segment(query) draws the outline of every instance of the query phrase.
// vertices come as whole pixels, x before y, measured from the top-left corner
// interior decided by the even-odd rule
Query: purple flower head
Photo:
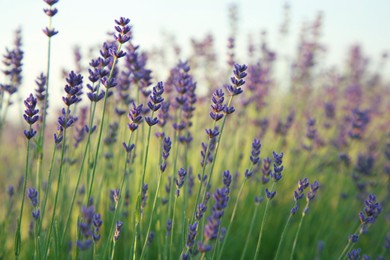
[[[299,208],[298,204],[296,205],[290,210],[290,214],[293,215],[295,215],[297,212]]]
[[[306,129],[306,137],[311,140],[315,139],[317,135],[317,130],[315,124],[316,126],[316,120],[312,118],[310,118],[307,120]]]
[[[214,130],[210,129],[206,129],[205,131],[209,138],[211,139],[218,136],[219,135],[219,131],[218,128],[214,128]]]
[[[50,6],[52,6],[59,2],[59,0],[43,0],[44,2]]]
[[[318,181],[313,182],[315,183],[310,184],[310,190],[311,191],[307,192],[306,197],[307,201],[310,201],[314,199],[316,195],[318,188],[319,190],[319,185]]]
[[[28,191],[28,196],[31,201],[33,207],[37,207],[38,205],[38,191],[34,188],[29,188]]]
[[[98,241],[100,238],[100,234],[98,234],[98,233],[103,222],[102,223],[101,215],[99,214],[94,214],[93,217],[93,223],[92,221],[94,229],[93,236],[94,241]]]
[[[280,180],[282,177],[282,172],[284,168],[281,164],[282,164],[283,154],[283,153],[278,154],[275,152],[273,152],[274,162],[274,169],[272,174],[271,175],[271,176],[276,182]]]
[[[198,203],[197,209],[195,215],[195,219],[199,221],[203,216],[207,209],[207,206],[205,204],[201,203],[199,205]]]
[[[214,121],[217,121],[223,118],[223,114],[225,107],[224,103],[223,105],[224,99],[224,94],[222,90],[223,89],[217,89],[213,94],[212,98],[211,99],[212,102],[210,116]]]
[[[119,221],[117,221],[116,226],[115,232],[114,235],[114,242],[117,242],[119,238],[121,231],[121,230],[123,226],[123,222]]]
[[[377,218],[382,211],[382,207],[380,203],[376,201],[376,196],[373,194],[369,194],[367,199],[365,200],[364,205],[365,203],[364,213],[362,212],[359,213],[359,217],[362,224],[370,223],[370,224],[374,223]]]
[[[349,252],[347,256],[348,258],[348,260],[358,260],[360,259],[360,255],[361,249],[359,248],[357,249],[353,249]]]
[[[232,177],[229,170],[225,171],[223,173],[223,182],[226,188],[229,188],[231,184],[232,178]]]
[[[43,33],[48,37],[50,38],[56,35],[57,33],[58,35],[58,31],[57,31],[53,28],[54,29],[49,29],[47,26],[44,30],[43,28]]]
[[[119,26],[115,26],[115,30],[119,33],[115,35],[114,34],[115,39],[121,44],[122,44],[130,40],[132,37],[131,29],[132,27],[128,25],[130,23],[130,19],[122,17],[121,16],[119,20],[115,20],[115,23]]]
[[[35,136],[36,132],[36,131],[31,128],[31,126],[37,122],[39,118],[39,116],[37,115],[39,111],[36,107],[37,103],[37,99],[31,94],[30,95],[24,102],[24,104],[26,108],[23,116],[25,120],[30,126],[30,128],[29,130],[25,130],[24,133],[27,139],[30,139]]]
[[[175,183],[177,188],[176,191],[176,196],[178,197],[180,194],[180,190],[181,188],[184,184],[184,180],[187,173],[183,168],[180,168],[178,172],[178,178],[175,178]]]
[[[10,198],[14,195],[15,189],[13,185],[9,185],[11,186],[8,186],[7,193]]]
[[[145,183],[142,188],[141,197],[141,213],[143,213],[143,209],[144,209],[146,205],[147,199],[148,184]]]
[[[102,224],[101,215],[96,213],[95,214],[95,209],[92,205],[92,201],[88,207],[84,206],[82,206],[81,211],[81,217],[82,217],[78,225],[79,227],[80,232],[83,238],[83,240],[79,240],[77,241],[77,245],[81,250],[85,250],[89,248],[92,244],[92,240],[90,239],[93,239],[93,241],[98,241],[100,238],[100,234],[98,233]]]
[[[188,233],[186,243],[186,247],[189,249],[191,249],[195,243],[195,239],[197,234],[198,222],[194,222],[194,224],[189,224],[188,229]]]
[[[46,91],[45,87],[47,78],[46,77],[42,72],[37,78],[35,81],[35,82],[37,85],[38,86],[37,89],[35,89],[37,99],[40,101],[44,101],[45,97],[45,91]]]
[[[35,220],[38,220],[40,215],[40,209],[36,209],[32,211],[32,215]]]
[[[260,153],[261,143],[259,139],[254,139],[252,145],[252,149],[250,159],[253,165],[257,165],[260,160],[260,156],[259,158]]]
[[[172,142],[170,138],[171,137],[164,137],[163,142],[162,159],[162,164],[161,162],[160,168],[161,172],[164,172],[165,170],[167,165],[166,162],[169,156],[171,148]]]
[[[77,117],[72,116],[70,113],[72,111],[68,110],[69,113],[67,115],[66,111],[64,107],[61,111],[61,115],[58,119],[58,124],[64,129],[68,128],[73,125],[73,124],[77,119]]]
[[[78,97],[82,94],[82,88],[83,78],[81,74],[77,74],[73,71],[71,71],[66,79],[66,80],[68,84],[64,86],[65,91],[67,94],[67,96],[63,97],[62,98],[64,102],[68,107],[72,105],[81,101],[81,98]]]
[[[244,65],[235,64],[234,67],[233,73],[234,75],[235,76],[231,77],[231,81],[232,85],[228,85],[226,86],[227,90],[230,94],[232,96],[238,95],[242,93],[243,91],[241,88],[241,86],[245,84],[244,78],[247,76],[246,70],[248,66]]]
[[[130,110],[128,114],[128,118],[130,119],[130,124],[129,122],[128,126],[131,132],[135,131],[142,122],[142,109],[143,105],[136,106],[134,102],[132,104],[132,108],[130,108]]]
[[[303,190],[307,188],[309,186],[309,182],[307,178],[302,178],[304,179],[300,179],[298,182],[298,190],[302,192],[303,192]],[[312,184],[314,188],[315,187],[318,186],[318,181],[317,184],[315,183]]]
[[[362,111],[363,110],[354,109],[352,112],[352,124],[349,133],[350,138],[355,139],[360,139],[362,138],[366,128],[370,121],[370,115],[368,110]]]
[[[148,107],[154,112],[160,109],[161,105],[161,104],[164,100],[162,97],[163,92],[164,94],[164,87],[163,82],[158,82],[156,86],[153,87],[153,90],[151,95],[150,96],[150,100],[148,103]]]
[[[269,182],[271,174],[272,174],[271,166],[272,160],[268,157],[264,159],[263,158],[262,170],[261,168],[262,174],[262,183],[265,184]]]
[[[352,234],[350,235],[348,240],[352,243],[356,243],[358,241],[359,237],[360,236],[356,234]]]
[[[172,221],[173,220],[169,219],[168,218],[166,228],[167,232],[166,235],[169,236],[171,232],[172,228]]]
[[[52,17],[57,14],[58,10],[57,8],[49,9],[50,8],[47,8],[43,9],[44,12],[47,16]]]
[[[60,144],[63,139],[63,128],[62,126],[58,126],[57,130],[54,134],[54,138],[55,144],[58,144],[56,145]]]
[[[265,190],[267,198],[271,200],[276,194],[276,191],[269,191],[267,187]]]
[[[105,87],[107,90],[107,91],[111,88],[113,88],[117,86],[117,83],[115,78],[102,77],[101,82]]]

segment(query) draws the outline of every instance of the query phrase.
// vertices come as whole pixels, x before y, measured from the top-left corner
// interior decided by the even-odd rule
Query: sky
[[[228,6],[233,3],[238,5],[239,29],[237,52],[246,52],[245,42],[249,34],[259,37],[261,31],[267,31],[271,48],[275,47],[283,48],[278,40],[278,30],[283,20],[283,7],[287,2],[290,6],[290,35],[285,44],[288,52],[296,50],[300,27],[304,22],[312,21],[320,10],[324,13],[322,41],[328,50],[326,63],[339,65],[345,62],[348,47],[357,43],[362,45],[365,54],[377,60],[383,52],[390,50],[390,0],[369,0],[297,0],[291,1],[267,0],[242,0],[236,1],[214,0],[146,0],[142,1],[124,0],[60,0],[56,6],[59,11],[53,20],[53,26],[60,32],[52,39],[52,83],[55,89],[63,89],[64,83],[59,80],[62,67],[72,69],[73,63],[72,48],[77,44],[85,51],[90,47],[103,42],[106,38],[106,33],[114,28],[114,20],[122,16],[130,18],[134,34],[134,42],[146,50],[156,46],[164,46],[162,32],[173,34],[180,45],[188,47],[191,38],[203,38],[208,32],[214,35],[217,47],[225,54],[226,39],[229,33]],[[12,46],[14,31],[20,26],[23,31],[23,47],[25,52],[22,93],[26,95],[35,89],[34,80],[39,73],[45,71],[46,63],[47,38],[41,31],[47,25],[48,19],[41,9],[48,7],[42,0],[0,0],[0,55],[4,54],[5,47]],[[387,65],[386,74],[390,73]],[[0,81],[4,80],[0,74]]]

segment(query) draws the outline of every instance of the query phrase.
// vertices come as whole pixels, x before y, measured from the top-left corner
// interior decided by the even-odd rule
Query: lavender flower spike
[[[227,85],[226,87],[231,96],[235,96],[240,94],[244,91],[241,88],[241,86],[245,84],[244,78],[247,76],[246,69],[247,71],[247,67],[246,65],[242,65],[236,64],[235,63],[233,72],[234,76],[232,78],[231,76],[231,81],[232,85]]]
[[[123,226],[123,222],[119,221],[117,221],[116,226],[115,232],[114,235],[114,242],[117,242],[119,239],[119,235],[120,237],[121,230]]]
[[[40,117],[37,115],[39,111],[36,107],[37,103],[37,99],[31,94],[30,95],[24,102],[26,109],[23,116],[25,120],[30,126],[29,130],[24,130],[24,134],[27,139],[32,139],[30,138],[34,137],[37,132],[36,131],[32,129],[32,125],[36,123]]]
[[[158,82],[157,84],[153,89],[152,93],[150,97],[150,101],[148,103],[148,107],[152,110],[152,114],[157,111],[161,108],[161,104],[164,100],[162,97],[163,92],[164,94],[164,86],[162,82]],[[160,120],[156,117],[152,118],[153,117],[146,117],[145,120],[148,124],[150,126],[152,126],[158,123],[159,121]]]

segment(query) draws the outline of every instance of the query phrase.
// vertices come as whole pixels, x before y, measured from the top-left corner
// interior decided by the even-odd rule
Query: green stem
[[[87,139],[84,150],[82,160],[80,167],[76,184],[71,201],[71,203],[70,207],[68,211],[64,229],[61,240],[61,244],[63,243],[65,236],[66,233],[69,226],[71,217],[71,212],[72,214],[74,204],[77,194],[78,189],[84,169],[85,162],[90,144],[91,135],[96,107],[96,103],[94,103],[93,105],[92,112],[90,108],[90,116],[89,129]]]
[[[175,196],[174,207],[173,205],[172,222],[172,226],[170,234],[170,238],[169,253],[169,259],[171,259],[173,248],[172,248],[174,233],[174,226],[175,220],[174,222],[175,216],[175,214],[177,202],[177,196]]]
[[[267,213],[270,200],[271,199],[267,198],[267,201],[261,224],[260,232],[256,248],[255,255],[254,259],[257,259],[261,244],[261,242],[263,231],[264,226]],[[274,187],[276,183],[277,182],[273,182],[272,186],[271,187],[271,191],[269,192],[273,192]]]
[[[259,205],[256,205],[255,211],[252,217],[251,223],[250,226],[250,230],[249,228],[248,233],[245,242],[244,248],[242,253],[241,256],[240,260],[244,260],[245,258],[245,256],[249,243],[252,231],[254,227],[254,225],[258,211],[259,207]]]
[[[146,235],[146,239],[145,239],[141,254],[140,259],[143,259],[144,254],[147,243],[147,239],[149,236],[150,231],[153,220],[153,218],[156,206],[160,188],[160,185],[162,177],[162,173],[160,170],[159,179],[157,185],[156,192],[154,198],[152,209],[149,222],[147,231]]]
[[[88,192],[87,201],[87,205],[90,200],[90,196],[91,198],[93,184],[98,161],[99,150],[101,141],[102,134],[104,126],[106,106],[107,106],[107,99],[109,94],[109,90],[107,87],[105,94],[103,104],[102,116],[100,126],[98,140],[93,165],[91,180]],[[108,82],[112,79],[114,70],[118,59],[115,55],[112,65],[107,81]],[[122,44],[120,44],[117,49],[117,53],[120,51]]]
[[[28,139],[27,144],[27,152],[25,168],[25,174],[23,187],[23,191],[22,202],[20,210],[19,219],[17,226],[17,229],[15,237],[15,258],[18,259],[21,249],[21,228],[23,213],[25,197],[26,197],[26,192],[27,184],[29,169],[29,157],[30,143],[30,139]],[[30,131],[31,129],[31,124],[30,126]]]
[[[52,171],[54,163],[54,161],[56,153],[56,144],[54,144],[51,161],[50,165],[49,172],[48,180],[45,193],[45,198],[43,201],[41,216],[41,222],[38,231],[38,235],[40,235],[43,223],[42,224],[45,215],[46,209],[47,201],[49,194],[51,186],[52,178]]]
[[[63,170],[63,161],[65,152],[65,148],[66,138],[67,128],[65,127],[63,131],[63,136],[61,154],[60,162],[59,173],[57,181],[56,195],[55,196],[53,212],[51,220],[49,227],[49,231],[46,244],[45,253],[45,259],[47,259],[48,255],[49,248],[51,236],[51,234],[54,222],[59,194],[60,188],[61,178]],[[66,111],[65,118],[65,122],[69,121],[68,120],[69,114],[70,111],[68,106]]]
[[[293,245],[290,256],[290,260],[292,260],[294,256],[295,251],[298,238],[301,228],[303,221],[304,218],[306,214],[305,213],[305,209],[302,214],[301,220],[300,220],[296,234],[294,240]],[[307,208],[309,203],[308,201],[305,208]]]
[[[277,250],[275,255],[274,260],[277,260],[279,255],[280,249],[285,236],[285,232],[287,228],[288,224],[289,225],[292,215],[293,214],[290,214],[283,229],[278,245]],[[295,208],[295,205],[294,206]]]

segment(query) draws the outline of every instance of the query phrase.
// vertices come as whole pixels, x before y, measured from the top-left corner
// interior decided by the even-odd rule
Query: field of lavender
[[[386,53],[379,59],[374,70],[359,45],[352,46],[346,55],[347,61],[339,71],[320,64],[325,53],[321,41],[321,15],[304,28],[296,53],[287,63],[289,69],[283,80],[277,77],[276,64],[282,57],[264,41],[260,44],[248,43],[247,60],[236,57],[235,33],[228,38],[227,62],[218,63],[212,34],[191,42],[192,55],[180,60],[180,47],[170,46],[175,66],[164,68],[163,56],[159,51],[149,52],[137,44],[130,19],[121,17],[113,21],[112,33],[90,59],[76,49],[74,69],[64,72],[62,100],[52,100],[51,58],[50,53],[52,37],[60,37],[52,26],[58,0],[44,0],[44,12],[51,19],[42,36],[48,39],[47,70],[28,83],[30,94],[23,97],[20,89],[23,77],[23,58],[22,31],[16,31],[14,45],[7,48],[2,56],[0,94],[0,259],[287,259],[390,259],[390,185],[390,84],[381,71],[387,60]],[[167,77],[160,78],[150,68],[153,62],[169,72]],[[61,102],[62,109],[55,111],[52,106]],[[288,87],[281,89],[281,82],[287,82]]]

